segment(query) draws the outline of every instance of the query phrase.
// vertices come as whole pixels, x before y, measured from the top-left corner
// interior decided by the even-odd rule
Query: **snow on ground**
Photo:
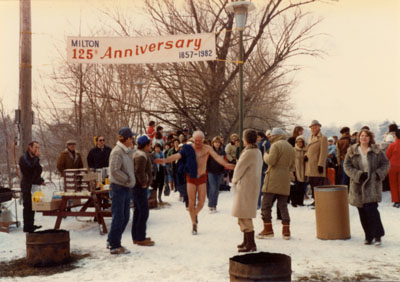
[[[229,281],[229,258],[238,254],[236,246],[243,238],[237,223],[237,219],[231,216],[232,192],[220,192],[218,212],[210,215],[206,206],[199,216],[199,234],[195,236],[191,235],[191,225],[189,216],[183,204],[179,202],[177,193],[172,192],[170,196],[164,198],[171,206],[151,210],[146,233],[157,243],[154,247],[144,247],[133,245],[130,233],[131,223],[123,233],[122,244],[132,251],[129,255],[111,256],[106,248],[106,236],[99,234],[98,224],[94,222],[86,222],[87,218],[75,218],[69,217],[63,220],[61,228],[70,231],[71,252],[90,253],[90,257],[79,262],[80,267],[71,271],[49,276],[17,278],[2,278],[2,281],[73,281],[145,281]],[[384,192],[383,200],[379,208],[386,234],[382,239],[383,244],[380,248],[373,245],[367,246],[363,244],[364,236],[356,208],[350,206],[351,240],[320,240],[316,238],[315,211],[307,207],[290,208],[292,239],[287,241],[281,238],[281,222],[275,219],[272,221],[276,237],[265,240],[256,239],[258,251],[281,253],[291,256],[292,262],[292,281],[307,278],[313,280],[353,280],[357,277],[376,277],[383,281],[400,281],[400,243],[398,239],[400,231],[399,216],[400,210],[392,207],[390,200],[390,192]],[[0,261],[6,261],[26,256],[25,236],[21,227],[12,229],[10,233],[0,233]],[[36,222],[48,230],[54,227],[55,217],[45,217],[36,212]],[[254,221],[257,234],[262,230],[261,218],[259,213]],[[109,229],[111,219],[107,217],[106,222]],[[19,215],[22,215],[22,207],[19,205]],[[275,206],[273,212],[275,218],[276,212]]]

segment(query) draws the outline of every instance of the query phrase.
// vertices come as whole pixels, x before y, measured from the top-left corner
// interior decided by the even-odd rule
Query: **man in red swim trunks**
[[[215,160],[226,168],[233,170],[235,166],[225,161],[222,156],[218,155],[212,148],[211,146],[204,144],[204,133],[201,131],[195,131],[192,136],[195,144],[186,145],[177,153],[165,159],[156,159],[155,162],[160,164],[173,162],[184,157],[186,162],[185,166],[187,175],[187,190],[189,201],[189,211],[193,226],[192,233],[193,235],[197,234],[197,216],[203,207],[204,205],[206,194],[207,174],[206,170],[208,157],[211,155]],[[188,173],[193,167],[195,170],[197,166],[197,171]],[[198,194],[198,201],[195,205],[197,196]],[[193,157],[190,155],[194,153]]]

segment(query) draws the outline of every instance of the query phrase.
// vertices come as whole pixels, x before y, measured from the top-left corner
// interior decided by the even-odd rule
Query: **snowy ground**
[[[195,236],[191,235],[191,223],[183,204],[178,201],[178,195],[172,192],[169,197],[163,197],[171,205],[166,208],[151,210],[147,228],[148,234],[157,244],[153,247],[142,247],[132,244],[130,233],[131,224],[129,224],[123,235],[122,244],[132,251],[129,255],[112,256],[106,248],[106,236],[101,236],[96,222],[82,222],[70,217],[63,220],[61,228],[70,231],[71,243],[71,252],[91,253],[91,257],[79,262],[80,267],[71,271],[49,276],[17,278],[1,278],[2,281],[78,281],[152,281],[229,281],[229,258],[238,254],[236,246],[243,239],[235,218],[231,217],[232,192],[220,192],[218,213],[211,215],[205,207],[199,216],[199,234]],[[316,238],[315,211],[307,207],[290,208],[292,239],[287,241],[281,238],[281,223],[274,218],[273,222],[276,237],[266,240],[255,239],[258,251],[281,253],[291,256],[292,262],[292,280],[320,280],[329,281],[367,279],[372,276],[374,280],[389,281],[400,281],[400,246],[399,237],[400,229],[399,218],[400,210],[392,207],[389,192],[384,192],[383,201],[379,208],[386,233],[381,247],[363,245],[364,237],[356,209],[350,206],[351,240],[320,240]],[[21,227],[8,233],[0,233],[0,261],[6,261],[26,256],[25,237]],[[36,213],[36,223],[50,230],[55,224],[55,217],[43,217],[40,213]],[[255,222],[257,234],[262,228],[262,222],[259,213]],[[109,228],[111,219],[105,220]],[[22,210],[19,205],[20,215]]]

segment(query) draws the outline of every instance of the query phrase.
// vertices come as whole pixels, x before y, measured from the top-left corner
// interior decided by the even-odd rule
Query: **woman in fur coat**
[[[389,162],[384,153],[375,143],[373,134],[370,130],[362,129],[358,135],[357,139],[357,143],[350,146],[347,152],[344,163],[344,171],[350,178],[349,203],[357,208],[359,213],[361,224],[365,233],[365,244],[370,245],[375,239],[375,246],[381,246],[381,239],[384,235],[384,230],[378,209],[378,204],[382,199],[382,182],[389,170]]]

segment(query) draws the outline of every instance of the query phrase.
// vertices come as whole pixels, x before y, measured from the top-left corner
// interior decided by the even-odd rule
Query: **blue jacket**
[[[178,153],[181,154],[184,165],[183,169],[185,173],[189,174],[190,178],[197,178],[197,166],[196,155],[194,150],[192,146],[187,144],[184,144]]]
[[[179,159],[177,163],[176,175],[175,182],[176,180],[176,185],[180,187],[181,186],[186,184],[186,176],[184,171],[185,165],[184,161],[183,159]]]
[[[268,138],[263,138],[258,144],[258,146],[261,152],[263,158],[265,152],[269,151],[269,150],[271,146],[270,141],[269,142]],[[265,161],[263,161],[262,170],[263,173],[265,173],[268,168],[268,166]]]

